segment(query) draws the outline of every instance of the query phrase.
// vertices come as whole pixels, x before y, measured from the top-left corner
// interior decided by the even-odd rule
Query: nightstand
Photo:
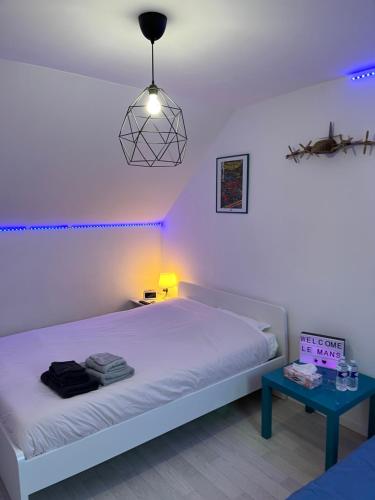
[[[268,439],[272,436],[272,389],[276,390],[304,404],[307,413],[312,413],[315,409],[327,416],[326,439],[326,451],[325,466],[326,470],[337,462],[339,434],[339,417],[344,413],[366,399],[369,399],[369,404],[368,437],[375,435],[375,379],[363,374],[359,374],[359,386],[358,391],[337,391],[332,384],[325,384],[313,389],[307,389],[288,379],[283,376],[283,367],[267,374],[262,377],[262,428],[261,433],[263,438]]]
[[[157,298],[156,300],[144,301],[149,303],[147,304],[145,304],[141,302],[145,299],[140,299],[132,298],[128,300],[130,301],[128,302],[132,303],[135,307],[139,307],[147,305],[151,305],[157,303],[163,302],[163,299]]]
[[[143,301],[143,299],[140,299],[132,298],[128,301],[136,307],[140,307],[146,305],[150,305],[155,302],[152,301],[144,301],[149,303],[148,304],[144,304],[140,301]]]

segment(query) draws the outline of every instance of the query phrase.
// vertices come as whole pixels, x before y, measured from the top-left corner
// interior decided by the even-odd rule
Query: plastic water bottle
[[[346,362],[345,357],[342,357],[338,363],[337,365],[336,380],[336,389],[340,391],[346,391],[347,387],[348,371],[348,366]]]
[[[357,361],[351,360],[349,364],[348,365],[348,374],[347,385],[347,389],[351,391],[357,391],[358,389],[358,366],[356,362]]]

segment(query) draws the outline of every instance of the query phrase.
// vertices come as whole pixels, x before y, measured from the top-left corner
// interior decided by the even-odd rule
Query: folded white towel
[[[311,375],[317,372],[317,368],[314,364],[310,363],[302,364],[297,363],[293,363],[292,368],[299,373],[303,374],[304,375]]]

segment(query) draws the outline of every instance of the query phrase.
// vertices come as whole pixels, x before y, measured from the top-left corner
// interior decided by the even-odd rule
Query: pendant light
[[[176,166],[182,163],[187,143],[187,138],[182,109],[159,87],[155,84],[154,75],[154,42],[162,37],[166,28],[167,18],[164,14],[153,12],[147,12],[139,16],[139,23],[142,33],[151,43],[152,69],[152,81],[129,107],[122,124],[119,136],[122,149],[128,165],[151,167],[161,167]]]

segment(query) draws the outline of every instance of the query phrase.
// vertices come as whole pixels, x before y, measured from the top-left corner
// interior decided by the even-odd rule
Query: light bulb
[[[150,115],[155,115],[161,112],[161,106],[157,93],[150,93],[146,107],[147,111]]]

